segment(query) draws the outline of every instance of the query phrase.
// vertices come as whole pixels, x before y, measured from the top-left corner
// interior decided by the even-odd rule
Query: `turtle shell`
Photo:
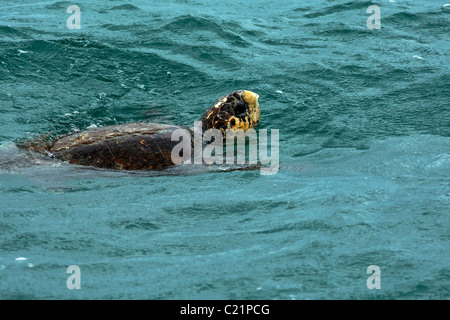
[[[171,153],[173,149],[180,141],[171,141],[172,132],[177,129],[181,129],[191,130],[190,128],[170,125],[150,123],[132,123],[130,124],[116,125],[93,129],[69,135],[56,140],[52,144],[48,151],[55,157],[59,159],[70,163],[112,169],[137,170],[150,170],[161,169],[174,164],[171,158]]]
[[[36,151],[74,164],[113,169],[136,170],[150,170],[161,169],[175,164],[171,156],[173,150],[181,142],[172,140],[172,133],[179,128],[189,131],[191,138],[190,144],[193,149],[193,129],[188,127],[151,123],[130,123],[128,124],[116,125],[92,129],[76,133],[51,141],[44,139],[38,139],[18,144],[23,148]],[[203,131],[214,128],[220,130],[225,138],[227,129],[235,131],[239,129],[246,130],[257,125],[260,119],[260,110],[258,102],[258,95],[250,91],[244,90],[238,90],[216,101],[204,114],[200,119]]]

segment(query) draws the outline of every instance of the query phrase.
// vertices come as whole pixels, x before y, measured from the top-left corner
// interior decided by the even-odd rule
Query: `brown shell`
[[[86,165],[112,169],[139,170],[149,170],[160,169],[174,164],[171,159],[171,151],[180,141],[171,141],[171,136],[173,131],[180,128],[191,130],[188,128],[163,124],[141,123],[126,124],[104,127],[73,134],[54,141],[52,145],[48,150],[52,155],[61,160],[80,165]]]
[[[172,149],[181,142],[171,140],[173,131],[181,128],[189,131],[191,135],[191,148],[193,144],[192,128],[169,125],[150,123],[131,123],[126,124],[103,127],[72,134],[50,142],[40,139],[23,143],[21,147],[45,154],[50,154],[57,158],[74,164],[113,169],[138,170],[149,170],[160,169],[174,164],[171,158]],[[200,119],[204,130],[215,128],[221,130],[225,138],[225,130],[230,129],[234,130],[239,129],[246,130],[258,124],[260,114],[257,94],[244,90],[240,90],[231,93],[224,97],[217,100],[204,114]]]

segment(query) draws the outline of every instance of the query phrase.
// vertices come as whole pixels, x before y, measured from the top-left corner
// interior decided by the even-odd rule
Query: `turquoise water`
[[[257,1],[243,5],[237,1],[76,1],[3,1],[0,5],[0,299],[448,299],[450,283],[449,233],[450,113],[449,30],[450,8],[445,1]],[[277,174],[264,176],[258,171],[171,170],[157,173],[128,173],[80,167],[19,151],[14,142],[44,134],[58,135],[97,126],[143,121],[191,125],[218,97],[238,89],[248,89],[260,94],[261,129],[280,129],[280,168]],[[81,8],[81,29],[67,29],[67,7],[76,3]],[[373,3],[381,8],[381,29],[368,29],[366,9]],[[68,290],[66,269],[73,264],[81,269],[81,289]],[[370,264],[380,267],[381,288],[369,290],[366,284]]]

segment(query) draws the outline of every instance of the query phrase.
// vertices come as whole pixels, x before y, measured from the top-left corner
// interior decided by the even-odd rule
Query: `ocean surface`
[[[143,1],[0,1],[0,299],[450,299],[450,58],[450,5],[445,0],[327,1],[201,1],[191,0]],[[279,129],[279,172],[263,176],[259,170],[230,170],[186,168],[154,172],[121,172],[72,165],[17,149],[16,142],[44,135],[58,136],[91,127],[134,122],[155,122],[192,125],[217,98],[240,88],[260,94],[261,122],[258,129]],[[366,23],[373,13],[365,11],[373,4],[380,8],[380,29],[370,29]],[[80,29],[70,29],[77,21],[67,9],[72,4],[80,7]],[[372,264],[380,268],[379,276],[366,271]],[[78,278],[67,270],[71,265],[79,266]],[[70,289],[67,282],[80,284],[80,289]],[[380,286],[369,290],[368,283]]]

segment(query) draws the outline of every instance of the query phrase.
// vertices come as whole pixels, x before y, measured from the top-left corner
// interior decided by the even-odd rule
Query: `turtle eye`
[[[245,115],[247,110],[247,104],[246,106],[245,102],[239,101],[235,106],[235,114],[239,116],[240,115]]]

